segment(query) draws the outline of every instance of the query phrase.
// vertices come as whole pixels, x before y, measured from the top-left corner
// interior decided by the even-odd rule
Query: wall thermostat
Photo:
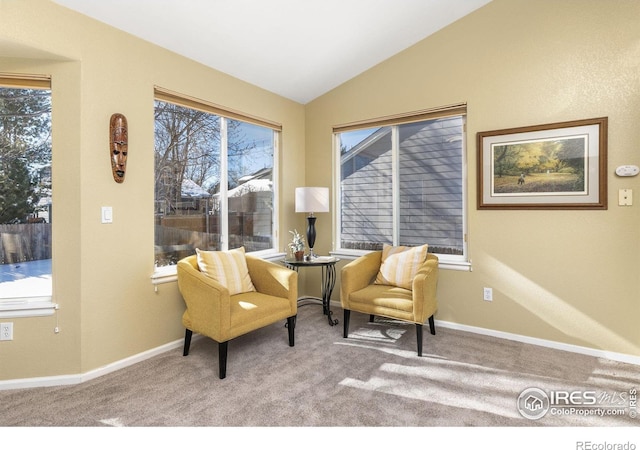
[[[639,172],[640,174],[640,169],[638,166],[634,165],[623,165],[618,167],[617,166],[615,173],[619,176],[629,177],[630,176],[634,176],[638,175]]]

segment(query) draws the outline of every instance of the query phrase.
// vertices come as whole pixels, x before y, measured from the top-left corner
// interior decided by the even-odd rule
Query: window
[[[226,250],[244,246],[247,252],[267,252],[276,248],[274,224],[275,211],[274,172],[280,127],[275,124],[236,113],[201,101],[180,96],[157,88],[155,106],[155,265],[157,269],[173,266],[182,258],[195,253],[196,248],[207,250]]]
[[[12,317],[49,314],[53,313],[52,294],[52,255],[51,251],[52,233],[52,189],[51,100],[50,79],[43,77],[15,77],[0,74],[0,317]]]
[[[356,253],[381,249],[383,244],[415,246],[427,243],[431,252],[438,254],[442,263],[466,263],[465,182],[466,175],[464,127],[466,108],[463,104],[449,107],[336,127],[334,133],[340,162],[337,187],[339,208],[338,235],[339,251]]]

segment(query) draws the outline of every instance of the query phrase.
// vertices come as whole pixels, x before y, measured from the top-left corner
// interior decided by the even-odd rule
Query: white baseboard
[[[173,349],[181,347],[184,343],[183,338],[107,365],[82,374],[30,378],[0,381],[0,390],[4,390],[69,385],[77,384],[88,381],[132,365]],[[640,365],[640,357],[631,355],[595,349],[509,333],[478,327],[466,325],[445,321],[436,320],[435,324],[440,327],[458,330],[550,348],[637,365]],[[203,337],[194,333],[193,341]]]
[[[459,330],[484,335],[545,347],[560,350],[601,358],[637,365],[640,365],[640,356],[637,356],[601,350],[553,341],[536,338],[504,332],[478,327],[459,324],[451,322],[435,320],[436,324],[441,327]]]
[[[172,342],[107,365],[82,374],[67,375],[43,377],[19,379],[0,381],[0,390],[21,389],[25,388],[46,387],[79,384],[119,370],[181,346],[184,344],[184,340],[180,339]],[[196,339],[195,334],[192,338]]]

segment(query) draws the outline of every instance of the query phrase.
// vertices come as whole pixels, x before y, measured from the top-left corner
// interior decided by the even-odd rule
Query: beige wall
[[[180,317],[184,307],[175,283],[160,285],[157,294],[149,280],[153,270],[153,90],[154,84],[283,124],[279,230],[282,249],[292,228],[304,229],[304,218],[292,213],[294,186],[331,184],[331,128],[336,124],[464,101],[468,103],[467,141],[470,255],[473,261],[473,272],[442,271],[436,319],[626,354],[640,356],[640,272],[637,256],[640,252],[640,201],[631,207],[617,207],[618,188],[633,188],[640,199],[640,177],[620,179],[612,173],[619,164],[639,164],[640,120],[640,3],[633,1],[497,0],[307,105],[299,105],[131,37],[44,0],[0,1],[0,58],[0,72],[49,73],[53,79],[55,219],[54,232],[55,301],[61,305],[57,316],[14,319],[14,340],[0,343],[0,380],[84,373],[182,338]],[[476,133],[481,131],[602,116],[609,116],[609,209],[605,211],[478,211],[476,207]],[[130,152],[125,183],[114,183],[107,154],[109,117],[117,111],[128,116]],[[319,215],[317,251],[325,253],[331,249],[331,214]],[[113,206],[114,224],[100,225],[100,206]],[[483,286],[494,288],[494,302],[482,302]],[[304,290],[316,290],[314,277],[301,275]],[[296,167],[306,166],[306,177]],[[57,319],[61,332],[54,334]]]
[[[84,373],[182,338],[184,331],[180,321],[184,306],[175,283],[161,284],[156,293],[151,282],[154,256],[153,193],[154,124],[153,111],[153,89],[155,85],[283,124],[281,179],[279,230],[281,235],[298,225],[292,212],[294,186],[302,185],[304,173],[293,169],[304,165],[304,107],[300,105],[178,56],[44,0],[4,1],[0,3],[0,58],[0,72],[51,74],[53,87],[54,267],[54,299],[60,306],[57,316],[14,319],[14,340],[0,343],[0,380]],[[126,178],[122,184],[114,183],[108,153],[108,131],[110,115],[123,112],[129,123],[129,154]],[[106,226],[100,223],[100,206],[113,206],[114,223]],[[60,333],[54,334],[57,319]]]
[[[473,263],[473,272],[440,271],[438,320],[451,322],[635,356],[640,356],[640,202],[630,207],[617,207],[618,188],[632,188],[640,196],[640,178],[619,178],[613,172],[621,164],[640,164],[640,2],[631,1],[568,1],[494,0],[495,1],[307,105],[307,181],[319,182],[331,179],[332,125],[466,101],[468,105],[467,132],[469,253]],[[476,209],[476,133],[483,131],[588,118],[609,117],[608,197],[609,207],[607,211],[480,211]],[[484,286],[493,288],[495,298],[491,303],[481,300]],[[317,233],[325,237],[331,230],[327,220],[322,220]]]

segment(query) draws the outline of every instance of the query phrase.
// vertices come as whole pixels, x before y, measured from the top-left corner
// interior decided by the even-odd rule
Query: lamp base
[[[315,227],[316,217],[311,213],[307,218],[308,224],[307,231],[307,242],[310,251],[310,255],[312,255],[316,237],[316,232]]]
[[[310,248],[309,250],[309,254],[306,255],[305,258],[306,261],[312,261],[318,257],[318,255],[314,252],[313,248]]]

